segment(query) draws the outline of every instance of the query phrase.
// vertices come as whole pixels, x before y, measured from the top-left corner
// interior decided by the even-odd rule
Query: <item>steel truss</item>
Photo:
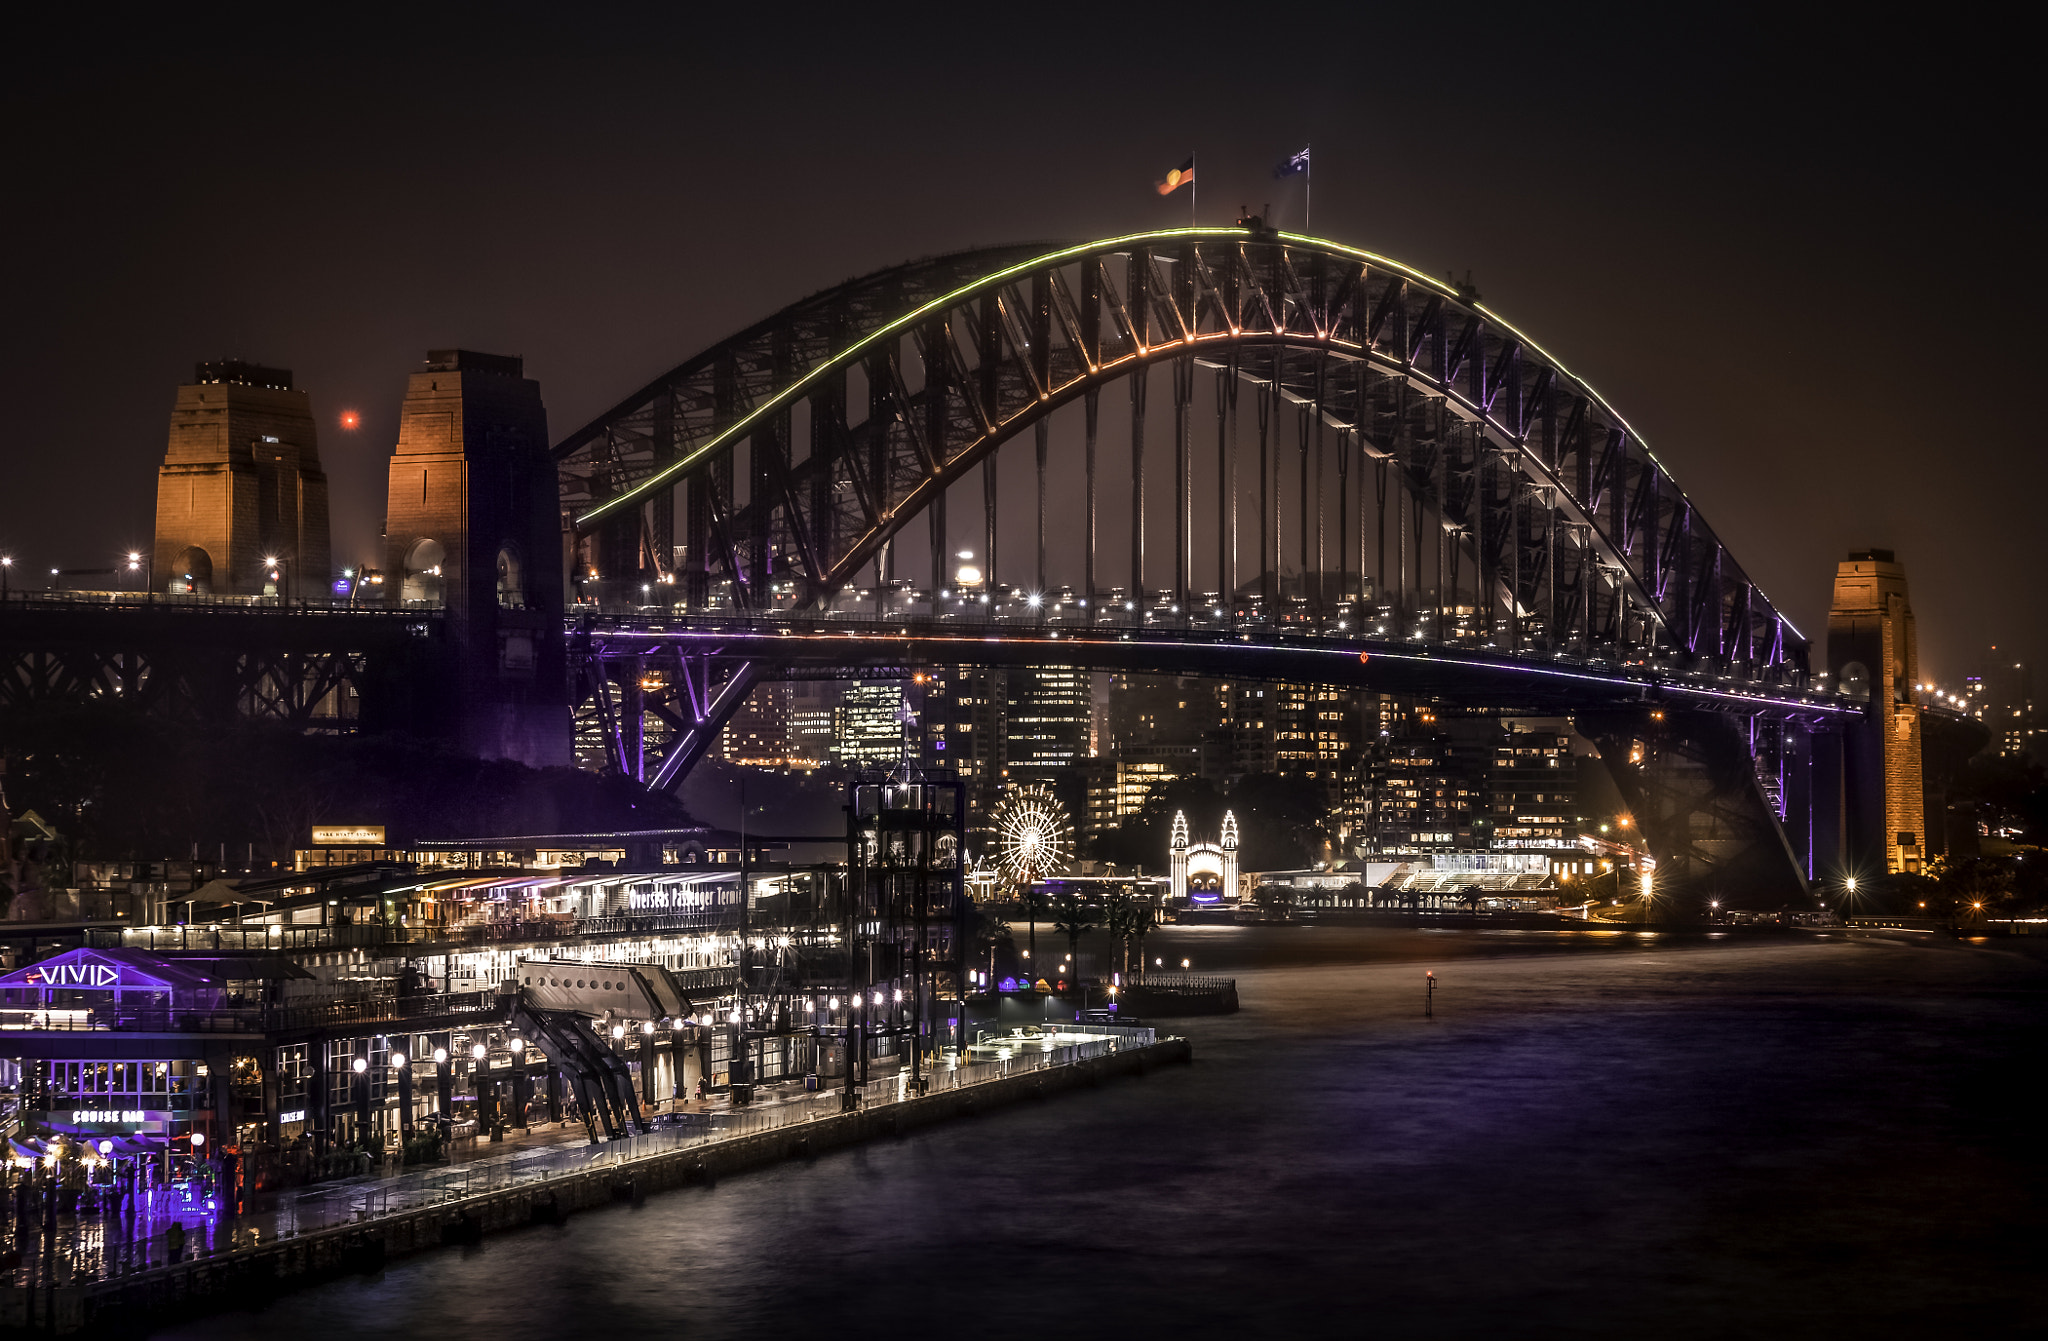
[[[701,760],[754,688],[765,680],[910,679],[911,671],[899,666],[778,666],[755,652],[705,642],[702,637],[595,628],[588,619],[570,638],[569,653],[579,739],[595,734],[603,743],[606,768],[660,792],[671,789]]]
[[[366,697],[373,698],[411,648],[419,619],[374,622],[357,617],[301,616],[289,620],[288,636],[277,636],[285,621],[180,611],[166,617],[125,609],[85,612],[13,607],[0,631],[0,711],[45,703],[121,702],[153,715],[217,723],[240,717],[275,722],[306,730],[343,732],[357,729]]]
[[[676,583],[678,606],[769,614],[821,608],[871,563],[886,580],[894,541],[918,514],[929,518],[934,573],[946,572],[945,491],[982,466],[991,576],[996,559],[993,453],[1032,429],[1040,479],[1038,577],[1043,580],[1045,424],[1052,411],[1079,400],[1087,411],[1086,589],[1092,611],[1108,568],[1095,546],[1100,390],[1121,378],[1131,387],[1132,551],[1125,598],[1141,612],[1158,596],[1184,612],[1206,583],[1276,619],[1283,551],[1300,565],[1311,615],[1371,615],[1413,641],[1563,652],[1622,661],[1668,658],[1753,682],[1796,686],[1807,677],[1807,645],[1729,553],[1638,434],[1596,393],[1476,298],[1394,262],[1325,240],[1240,227],[1168,230],[1059,249],[1013,248],[958,254],[849,282],[789,308],[658,379],[558,446],[564,495],[593,572]],[[1258,434],[1255,484],[1234,413],[1218,413],[1219,510],[1212,553],[1197,553],[1191,504],[1197,368],[1219,378],[1219,407],[1251,395]],[[1172,368],[1174,513],[1166,528],[1144,518],[1146,368]],[[1335,498],[1335,535],[1323,509],[1279,516],[1280,473],[1293,470],[1301,497]],[[1151,586],[1145,546],[1155,531],[1171,531],[1173,550]],[[1258,543],[1257,561],[1243,564],[1240,539]]]

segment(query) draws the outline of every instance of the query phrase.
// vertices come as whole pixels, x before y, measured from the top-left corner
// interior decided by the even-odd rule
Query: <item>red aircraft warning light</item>
[[[345,431],[355,431],[359,426],[360,419],[358,413],[353,410],[343,410],[339,417],[340,427]]]

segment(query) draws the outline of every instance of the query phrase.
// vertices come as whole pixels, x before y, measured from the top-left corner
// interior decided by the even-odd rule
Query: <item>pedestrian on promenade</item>
[[[173,1221],[165,1233],[165,1238],[169,1262],[178,1262],[182,1260],[185,1246],[185,1231],[181,1221]]]

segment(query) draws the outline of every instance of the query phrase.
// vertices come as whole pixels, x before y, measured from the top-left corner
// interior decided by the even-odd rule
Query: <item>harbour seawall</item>
[[[1173,1038],[1092,1058],[657,1154],[148,1269],[107,1280],[12,1289],[0,1296],[0,1332],[28,1334],[108,1333],[138,1335],[155,1326],[224,1308],[245,1307],[319,1281],[376,1270],[389,1260],[438,1247],[476,1244],[490,1235],[538,1224],[558,1224],[567,1216],[795,1159],[808,1159],[846,1147],[1024,1101],[1042,1099],[1193,1058],[1186,1039]]]

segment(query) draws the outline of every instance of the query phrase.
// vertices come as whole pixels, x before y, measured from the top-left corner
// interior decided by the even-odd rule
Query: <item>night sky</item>
[[[1110,8],[841,6],[827,23],[785,5],[636,11],[419,8],[315,23],[288,10],[171,9],[180,22],[141,28],[100,14],[12,32],[3,58],[5,355],[0,364],[0,546],[24,573],[100,565],[147,541],[172,392],[198,360],[233,356],[291,368],[312,397],[332,488],[337,562],[370,552],[405,373],[429,349],[454,345],[525,356],[559,438],[688,355],[816,288],[917,255],[1018,239],[1082,239],[1186,221],[1185,197],[1160,201],[1150,184],[1194,149],[1205,224],[1272,202],[1276,223],[1300,227],[1300,188],[1271,180],[1274,162],[1314,142],[1314,232],[1461,278],[1603,392],[1639,429],[1750,571],[1810,635],[1823,630],[1832,565],[1852,547],[1894,547],[1909,568],[1925,671],[1952,684],[1986,664],[1989,645],[2048,655],[2048,591],[2033,562],[2045,476],[2032,322],[2043,298],[2043,264],[2022,219],[2040,153],[2018,36],[1989,27],[1880,30],[1868,11],[1838,28],[1687,6],[1685,16],[1560,17],[1555,8],[1162,7],[1109,18]]]

